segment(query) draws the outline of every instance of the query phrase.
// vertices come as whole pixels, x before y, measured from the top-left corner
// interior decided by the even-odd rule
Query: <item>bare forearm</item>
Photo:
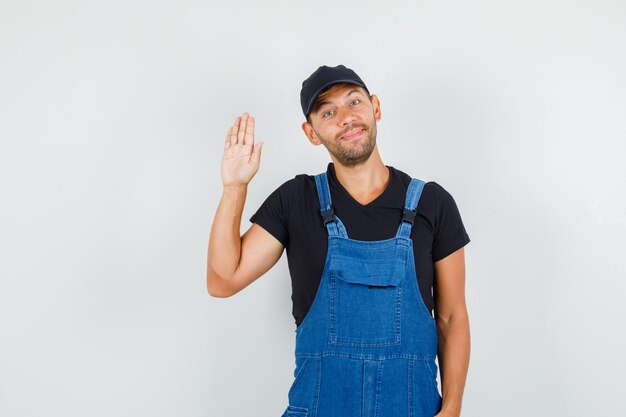
[[[208,269],[223,279],[228,279],[236,270],[240,260],[241,244],[240,227],[242,214],[247,192],[247,185],[239,186],[225,186],[215,216],[211,229],[208,247]],[[209,279],[212,274],[208,273]]]
[[[438,320],[439,340],[439,362],[441,370],[442,390],[442,394],[443,400],[441,414],[447,417],[457,417],[460,415],[462,399],[469,364],[470,352],[470,337],[469,320],[466,314],[445,320]]]
[[[241,116],[236,118],[233,124],[228,130],[224,144],[224,152],[221,163],[221,175],[223,191],[211,229],[208,246],[207,265],[207,289],[210,294],[216,296],[229,295],[229,288],[223,281],[232,279],[239,266],[242,246],[240,233],[241,219],[247,191],[247,186],[259,168],[261,152],[263,142],[254,143],[254,131],[255,119],[245,111]]]

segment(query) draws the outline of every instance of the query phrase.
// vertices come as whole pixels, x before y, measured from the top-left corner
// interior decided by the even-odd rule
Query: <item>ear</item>
[[[380,107],[380,101],[377,95],[373,94],[370,96],[372,103],[372,107],[373,105],[375,119],[377,122],[381,120],[382,116],[381,110]]]
[[[302,124],[302,128],[309,141],[315,146],[317,146],[321,144],[322,143],[318,138],[312,126],[309,122],[303,122]]]

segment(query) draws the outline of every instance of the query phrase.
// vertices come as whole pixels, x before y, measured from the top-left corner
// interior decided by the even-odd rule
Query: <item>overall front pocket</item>
[[[361,347],[391,346],[401,344],[401,323],[402,289],[400,285],[404,277],[404,268],[398,268],[397,262],[381,260],[359,260],[355,262],[354,258],[339,258],[330,269],[330,314],[329,343],[337,345]]]

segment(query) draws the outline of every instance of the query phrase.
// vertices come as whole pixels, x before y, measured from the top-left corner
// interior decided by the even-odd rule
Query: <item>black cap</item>
[[[335,67],[321,66],[306,79],[302,84],[302,88],[300,94],[301,105],[305,118],[309,113],[313,103],[320,93],[333,84],[346,83],[357,85],[362,87],[370,94],[365,84],[357,74],[352,70],[343,65],[339,65]]]

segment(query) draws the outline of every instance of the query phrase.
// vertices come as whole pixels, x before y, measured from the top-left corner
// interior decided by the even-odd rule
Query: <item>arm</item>
[[[438,354],[441,376],[443,400],[441,412],[436,417],[456,417],[460,415],[462,399],[469,363],[470,351],[470,333],[469,322],[465,299],[465,270],[464,249],[461,248],[434,264],[436,285],[437,290],[435,296],[435,315],[439,339]]]
[[[283,248],[282,244],[268,232],[254,223],[243,236],[239,235],[241,218],[247,191],[247,185],[258,170],[262,142],[254,146],[254,118],[245,113],[241,117],[237,117],[227,134],[221,171],[223,186],[223,193],[211,229],[208,246],[206,287],[209,294],[216,297],[227,297],[236,293],[269,270],[280,258]]]

